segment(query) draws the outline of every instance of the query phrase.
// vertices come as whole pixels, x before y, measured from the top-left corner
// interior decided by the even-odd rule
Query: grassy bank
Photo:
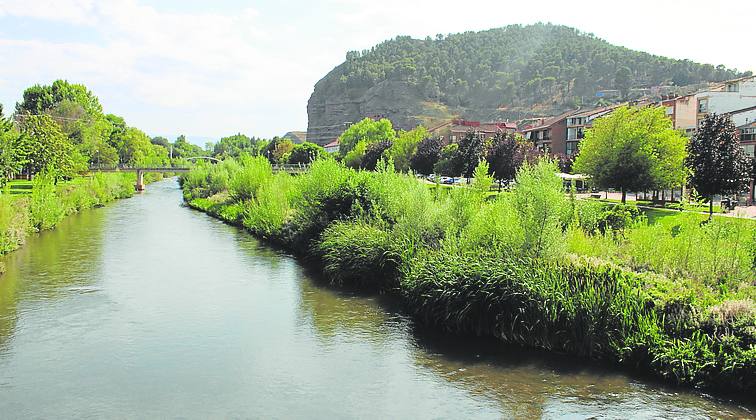
[[[747,393],[756,392],[756,321],[755,294],[756,230],[751,221],[719,218],[703,226],[696,214],[683,214],[650,222],[637,209],[575,200],[565,196],[554,165],[547,162],[525,167],[518,173],[517,186],[509,192],[488,198],[490,179],[479,175],[470,187],[432,190],[411,177],[385,169],[375,172],[356,172],[331,161],[317,161],[306,175],[294,176],[272,172],[265,158],[249,158],[196,168],[181,179],[185,198],[191,206],[246,229],[319,265],[332,283],[398,294],[419,321],[448,331],[494,336],[508,342],[609,361],[653,374],[677,384]]]
[[[69,181],[61,181],[57,183],[50,176],[39,175],[32,181],[15,182],[6,186],[0,197],[0,255],[10,252],[22,246],[29,234],[43,230],[52,229],[65,217],[85,209],[100,206],[116,199],[130,197],[134,194],[134,174],[99,173],[91,176],[79,177]]]

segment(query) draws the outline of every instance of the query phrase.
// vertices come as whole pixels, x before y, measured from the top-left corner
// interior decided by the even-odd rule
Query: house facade
[[[692,135],[697,126],[697,101],[694,94],[682,96],[661,101],[661,105],[665,107],[667,116],[672,120],[674,129],[683,131],[688,136]]]
[[[723,114],[751,107],[756,106],[756,76],[750,76],[725,82],[714,87],[695,94],[697,106],[697,122],[704,118],[707,114],[712,113]]]

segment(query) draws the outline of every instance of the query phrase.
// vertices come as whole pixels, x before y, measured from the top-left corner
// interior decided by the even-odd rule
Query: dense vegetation
[[[368,50],[348,52],[344,63],[337,67],[318,84],[322,92],[347,91],[353,97],[384,81],[404,81],[415,87],[418,98],[442,103],[453,107],[496,108],[504,104],[508,106],[527,106],[537,103],[579,104],[583,97],[594,97],[595,92],[602,89],[617,89],[626,97],[631,88],[659,85],[686,85],[709,81],[719,81],[739,76],[738,72],[724,67],[665,58],[612,45],[601,39],[568,27],[541,23],[527,26],[515,25],[478,32],[468,32],[420,40],[402,36],[382,43]]]
[[[565,194],[554,163],[546,160],[520,167],[514,189],[487,200],[492,178],[484,161],[473,170],[475,178],[470,187],[445,189],[428,187],[411,176],[395,172],[393,163],[380,159],[375,172],[353,170],[329,159],[315,161],[308,173],[296,176],[273,172],[269,161],[263,157],[244,157],[195,168],[180,181],[188,204],[288,248],[319,266],[335,284],[397,293],[420,321],[453,332],[495,336],[507,342],[611,361],[658,375],[674,383],[752,393],[756,390],[756,284],[756,233],[752,221],[718,218],[701,226],[701,215],[681,214],[650,222],[636,208],[579,201]]]
[[[78,177],[70,181],[56,183],[53,174],[45,172],[36,176],[29,186],[29,194],[15,195],[11,194],[10,185],[6,186],[0,197],[0,256],[21,247],[30,233],[54,228],[65,216],[90,208],[101,206],[115,199],[130,197],[134,194],[134,174],[101,173],[86,177]]]

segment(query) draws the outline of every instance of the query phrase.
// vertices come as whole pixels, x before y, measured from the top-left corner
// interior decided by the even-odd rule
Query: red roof
[[[322,147],[325,147],[323,148],[335,147],[339,146],[339,140],[338,138],[329,143]]]

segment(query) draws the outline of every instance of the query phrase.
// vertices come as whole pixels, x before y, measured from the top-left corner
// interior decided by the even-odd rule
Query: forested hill
[[[347,53],[346,60],[317,83],[308,104],[309,125],[308,136],[321,142],[340,129],[344,122],[355,121],[364,116],[379,115],[389,116],[399,127],[413,125],[417,122],[457,115],[470,118],[513,118],[530,113],[557,112],[565,108],[596,103],[596,91],[617,89],[622,97],[632,94],[631,89],[663,85],[682,86],[737,77],[737,71],[716,66],[666,58],[613,45],[601,39],[569,27],[545,24],[527,26],[515,25],[479,32],[468,32],[420,40],[407,37],[398,37],[361,52],[353,51]]]

